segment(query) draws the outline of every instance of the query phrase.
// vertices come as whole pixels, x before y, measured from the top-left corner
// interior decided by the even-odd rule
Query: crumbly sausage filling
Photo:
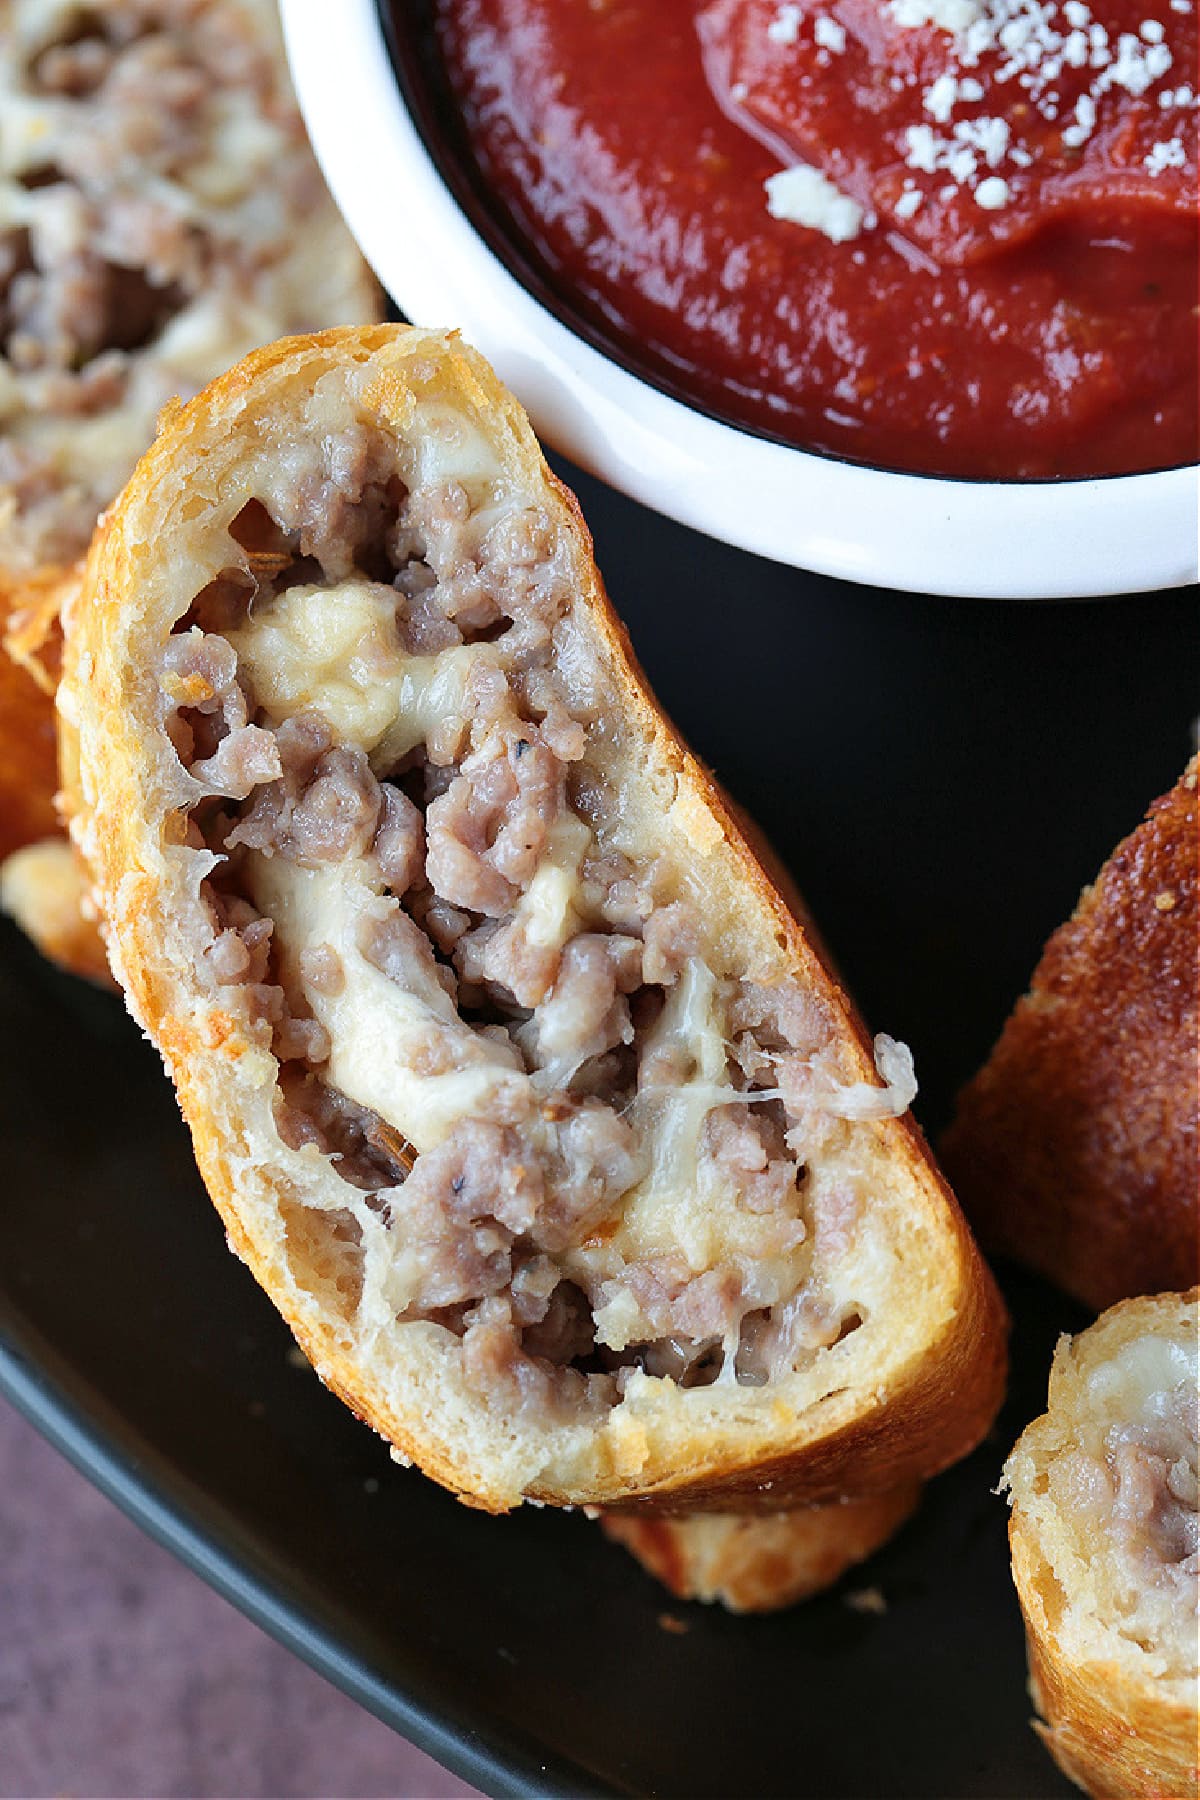
[[[356,279],[350,240],[343,243],[287,85],[273,4],[259,0],[157,0],[9,0],[0,40],[0,416],[0,563],[11,570],[70,563],[86,549],[99,510],[112,499],[152,436],[156,415],[173,395],[190,395],[254,346],[285,332],[361,316],[362,301],[346,305]]]
[[[197,787],[186,831],[216,859],[204,887],[213,938],[205,955],[212,988],[239,992],[255,1033],[278,1057],[277,1129],[287,1146],[316,1145],[346,1185],[347,1205],[374,1244],[361,1292],[390,1319],[432,1322],[460,1341],[466,1379],[507,1402],[561,1410],[613,1404],[634,1368],[690,1386],[720,1381],[758,1387],[795,1369],[860,1325],[865,1309],[834,1298],[828,1271],[854,1235],[861,1194],[850,1179],[812,1170],[860,1118],[903,1109],[911,1096],[905,1052],[890,1047],[893,1087],[839,1086],[825,1061],[830,1027],[799,985],[753,985],[709,941],[687,868],[622,825],[630,803],[611,750],[620,719],[601,661],[571,612],[567,551],[552,516],[493,485],[398,474],[394,444],[356,420],[288,456],[230,524],[229,559],[179,621],[159,665],[164,728]]]

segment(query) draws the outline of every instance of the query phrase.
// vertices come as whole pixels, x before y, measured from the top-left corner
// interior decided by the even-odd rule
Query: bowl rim
[[[1025,482],[1001,482],[893,472],[793,447],[729,423],[668,393],[583,337],[528,289],[480,234],[437,164],[400,88],[378,0],[340,0],[336,32],[330,32],[327,0],[279,0],[286,45],[299,104],[332,194],[376,275],[407,316],[421,323],[458,329],[482,350],[527,408],[539,436],[587,470],[669,518],[750,552],[829,576],[877,586],[967,598],[1049,599],[1122,594],[1187,585],[1200,576],[1200,465],[1136,474]]]
[[[415,25],[411,11],[400,25],[398,0],[375,0],[393,69],[403,100],[432,162],[475,231],[492,253],[542,309],[600,354],[638,380],[683,405],[687,411],[725,425],[739,433],[824,461],[879,468],[883,473],[916,475],[927,482],[954,481],[980,487],[1062,485],[1071,480],[1119,481],[1129,474],[1154,474],[1191,466],[1186,461],[1138,471],[1098,472],[1091,477],[1043,475],[1017,479],[867,464],[849,453],[801,443],[757,420],[739,419],[711,400],[688,394],[686,368],[672,379],[665,357],[663,367],[640,361],[627,333],[609,333],[569,296],[567,290],[556,291],[553,271],[539,266],[546,261],[535,245],[521,238],[519,225],[506,223],[502,199],[495,216],[489,211],[487,186],[477,169],[473,188],[471,173],[472,152],[464,130],[462,152],[451,142],[448,156],[439,155],[437,117],[442,94],[423,95],[421,73],[406,66],[410,61],[418,66],[437,51],[422,46],[421,40],[432,35],[438,0],[406,0],[407,8],[416,8]]]

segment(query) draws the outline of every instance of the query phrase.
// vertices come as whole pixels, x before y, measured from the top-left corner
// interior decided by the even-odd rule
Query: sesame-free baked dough
[[[1194,758],[1174,788],[1152,805],[1143,823],[1117,847],[1070,919],[1050,938],[1026,996],[1019,1001],[987,1063],[959,1097],[956,1118],[938,1146],[948,1172],[985,1246],[1023,1261],[1093,1308],[1101,1309],[1126,1296],[1189,1288],[1200,1276],[1200,1230],[1197,1219],[1197,892],[1200,846],[1197,824],[1197,764]]]
[[[0,590],[0,736],[0,911],[8,914],[47,957],[66,970],[105,986],[113,984],[100,931],[87,891],[85,871],[62,830],[53,800],[59,785],[53,694],[58,680],[61,637],[57,618],[65,596],[79,580],[76,574],[25,587],[25,606],[5,612],[13,593]]]
[[[921,1501],[922,1483],[913,1481],[897,1489],[860,1498],[849,1497],[778,1512],[639,1513],[630,1511],[601,1511],[596,1515],[606,1535],[623,1548],[676,1599],[720,1604],[735,1613],[778,1611],[816,1596],[883,1546],[909,1519]],[[756,858],[828,967],[832,964],[791,874],[755,822],[726,795],[725,800]]]
[[[0,866],[0,911],[11,917],[45,956],[65,971],[111,989],[113,983],[101,933],[88,890],[86,875],[65,834],[42,838],[13,852]]]
[[[1197,1794],[1198,1684],[1197,1432],[1198,1382],[1197,1291],[1139,1298],[1116,1305],[1080,1336],[1061,1339],[1051,1370],[1047,1413],[1027,1427],[1004,1468],[1012,1506],[1010,1537],[1013,1573],[1026,1623],[1032,1696],[1043,1720],[1039,1733],[1064,1772],[1093,1796],[1179,1799]]]
[[[0,0],[0,97],[6,126],[0,142],[0,588],[71,568],[87,548],[98,512],[113,498],[153,435],[157,412],[171,397],[189,395],[255,345],[289,331],[377,318],[379,298],[322,182],[291,92],[276,11],[270,0],[110,0],[96,8],[69,0]]]
[[[69,911],[70,870],[56,834],[53,687],[56,677],[58,602],[77,573],[100,510],[112,499],[153,437],[158,410],[171,396],[190,396],[252,347],[291,331],[378,319],[382,300],[326,191],[293,99],[273,0],[111,0],[89,8],[70,0],[0,0],[0,563],[0,633],[12,655],[0,654],[0,859],[25,850],[17,866],[0,872],[0,901],[47,955],[93,977],[106,967],[94,922]]]
[[[58,773],[53,691],[58,676],[56,631],[53,644],[51,669],[29,668],[2,647],[11,632],[23,638],[28,633],[24,619],[0,587],[0,863],[17,849],[58,832],[60,827],[54,804]],[[47,583],[42,605],[51,607],[56,618],[60,600],[60,583]]]
[[[54,701],[59,674],[61,643],[59,614],[66,597],[78,584],[79,572],[24,586],[24,606],[6,611],[15,590],[0,590],[0,910],[10,916],[45,956],[67,971],[107,987],[113,984],[97,916],[87,890],[86,873],[62,829],[54,801],[59,786]]]
[[[64,765],[75,838],[96,878],[116,972],[175,1080],[203,1174],[231,1235],[326,1381],[419,1466],[476,1505],[499,1511],[527,1497],[560,1504],[764,1511],[898,1488],[959,1458],[986,1430],[1003,1388],[1003,1309],[970,1236],[909,1117],[911,1059],[886,1038],[871,1048],[849,1003],[764,874],[715,789],[653,704],[603,592],[575,501],[548,472],[525,417],[482,360],[451,336],[380,326],[282,342],[252,356],[172,414],[95,539],[79,601],[67,614]]]
[[[760,1612],[784,1608],[817,1594],[882,1546],[912,1514],[920,1499],[921,1485],[916,1482],[889,1492],[771,1514],[719,1513],[646,1517],[628,1513],[602,1514],[604,1532],[623,1546],[678,1599],[720,1603],[733,1612]]]

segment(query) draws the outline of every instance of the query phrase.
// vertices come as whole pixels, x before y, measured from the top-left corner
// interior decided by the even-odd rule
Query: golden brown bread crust
[[[1200,1234],[1197,1221],[1197,765],[1195,759],[1175,787],[1152,805],[1144,823],[1118,846],[1071,919],[1050,938],[1026,996],[1020,1000],[987,1064],[960,1095],[956,1119],[938,1146],[950,1177],[985,1245],[1019,1259],[1097,1310],[1127,1296],[1187,1287],[1200,1276]]]
[[[884,1494],[948,1468],[979,1443],[981,1418],[1000,1404],[1006,1376],[1006,1319],[989,1277],[963,1301],[933,1354],[907,1373],[907,1380],[886,1394],[862,1396],[852,1409],[843,1409],[844,1395],[835,1395],[815,1409],[802,1450],[762,1456],[751,1469],[729,1468],[712,1477],[672,1482],[670,1470],[632,1496],[629,1503],[639,1512],[682,1508],[772,1514],[782,1505],[836,1503],[849,1486],[859,1497]],[[622,1497],[605,1498],[610,1510],[625,1503]]]
[[[0,866],[0,910],[10,916],[43,955],[66,972],[115,991],[116,985],[110,971],[100,927],[89,895],[86,871],[66,836],[58,834],[15,850]]]
[[[848,1498],[779,1513],[736,1512],[682,1515],[608,1512],[600,1514],[601,1529],[678,1599],[721,1604],[735,1613],[777,1611],[798,1603],[833,1585],[844,1572],[869,1557],[905,1523],[919,1505],[923,1485],[916,1483],[863,1499]],[[791,874],[754,820],[722,790],[726,802],[756,857],[830,971],[836,967]]]
[[[644,1517],[628,1514],[602,1514],[604,1533],[627,1550],[678,1599],[718,1602],[733,1612],[760,1612],[782,1609],[820,1592],[879,1548],[913,1514],[922,1493],[918,1483],[886,1493],[769,1515],[719,1514]]]
[[[0,672],[0,861],[23,846],[53,834],[60,829],[53,802],[58,783],[56,737],[52,683],[57,681],[58,645],[53,641],[47,646],[50,687],[39,684],[32,669],[9,650],[9,639],[15,650],[30,640],[32,623],[34,637],[42,636],[37,625],[48,598],[56,613],[63,574],[53,570],[38,581],[0,581]]]
[[[1032,1698],[1041,1718],[1034,1726],[1062,1771],[1090,1794],[1109,1800],[1182,1800],[1197,1793],[1198,1720],[1196,1676],[1172,1678],[1145,1654],[1141,1645],[1122,1640],[1108,1624],[1088,1617],[1079,1577],[1053,1516],[1045,1513],[1046,1469],[1053,1453],[1082,1441],[1083,1394],[1088,1373],[1141,1335],[1178,1331],[1182,1309],[1195,1306],[1198,1289],[1188,1294],[1133,1298],[1110,1309],[1088,1331],[1059,1343],[1050,1380],[1049,1410],[1023,1433],[1005,1469],[1014,1502],[1009,1532],[1013,1576],[1025,1621]],[[1102,1545],[1090,1547],[1093,1555],[1107,1554]],[[1195,1335],[1194,1312],[1187,1333]]]
[[[976,1444],[997,1409],[1004,1383],[1004,1316],[999,1297],[957,1208],[910,1119],[871,1121],[862,1140],[905,1194],[905,1294],[897,1320],[913,1335],[885,1351],[876,1378],[829,1388],[814,1405],[747,1408],[737,1450],[699,1409],[718,1400],[692,1398],[689,1411],[656,1399],[641,1418],[616,1408],[613,1427],[566,1467],[544,1467],[516,1476],[483,1468],[465,1430],[445,1423],[445,1375],[424,1362],[391,1386],[364,1364],[346,1320],[315,1304],[304,1279],[308,1249],[269,1223],[276,1191],[247,1118],[273,1076],[235,1009],[194,1004],[194,978],[174,933],[163,841],[146,817],[145,790],[159,776],[135,718],[146,681],[137,663],[170,627],[152,612],[171,583],[158,546],[173,536],[173,555],[181,556],[182,508],[201,465],[208,494],[264,434],[280,432],[321,377],[366,368],[366,398],[381,427],[397,430],[414,416],[407,369],[435,367],[435,388],[483,422],[514,476],[570,521],[573,579],[648,761],[664,767],[710,856],[708,872],[780,963],[827,998],[848,1075],[875,1079],[862,1025],[753,857],[713,783],[689,755],[642,686],[625,633],[603,593],[578,505],[545,468],[527,420],[481,359],[451,339],[394,327],[374,327],[288,340],[252,354],[187,406],[168,410],[157,442],[96,534],[79,603],[68,612],[64,780],[76,835],[97,878],[117,970],[135,1012],[163,1053],[192,1132],[201,1170],[235,1247],[276,1302],[323,1379],[395,1446],[470,1503],[499,1511],[525,1494],[552,1503],[764,1509],[890,1490],[944,1468]],[[71,776],[74,729],[80,730],[81,775]]]
[[[85,904],[86,877],[62,830],[54,800],[59,784],[54,699],[61,659],[60,611],[67,596],[77,587],[81,570],[45,570],[36,578],[0,583],[0,810],[0,904],[44,955],[68,972],[110,987],[113,983],[97,921]]]
[[[1052,1622],[1054,1581],[1037,1549],[1013,1522],[1009,1532],[1013,1574],[1025,1616],[1031,1698],[1041,1717],[1034,1723],[1040,1739],[1068,1778],[1098,1800],[1188,1800],[1197,1794],[1195,1706],[1163,1699],[1152,1689],[1132,1689],[1112,1665],[1074,1664],[1060,1653]]]

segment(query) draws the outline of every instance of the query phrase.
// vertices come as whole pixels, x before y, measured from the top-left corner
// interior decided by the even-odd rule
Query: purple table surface
[[[38,1436],[7,1404],[0,1400],[0,1796],[5,1800],[117,1800],[199,1800],[232,1795],[255,1800],[467,1800],[475,1792],[372,1717],[251,1624],[143,1534]]]

